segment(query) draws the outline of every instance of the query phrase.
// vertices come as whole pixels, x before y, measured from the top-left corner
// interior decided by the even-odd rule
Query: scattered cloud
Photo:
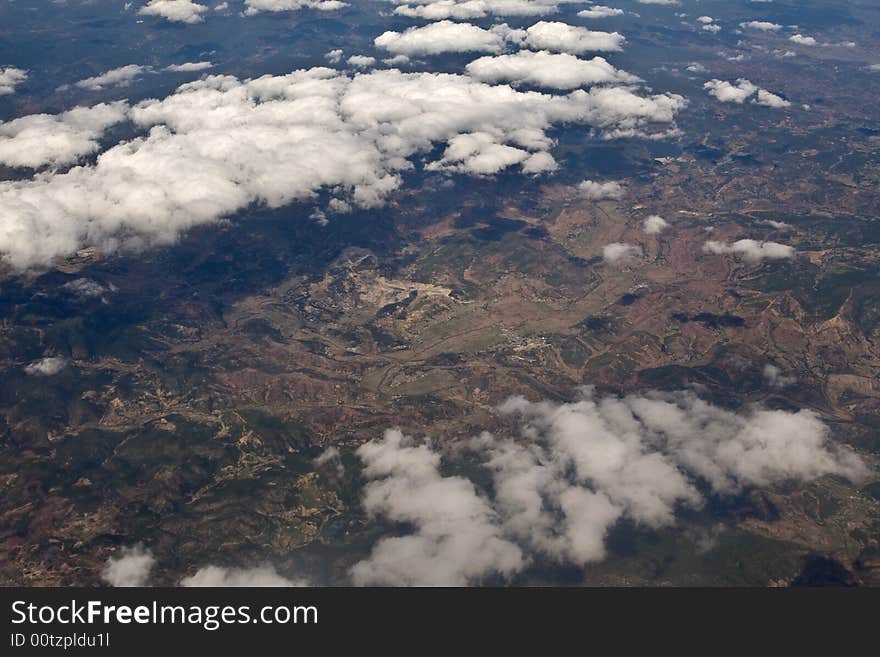
[[[319,11],[333,11],[349,6],[348,3],[337,0],[245,0],[246,9],[243,13],[247,16],[251,16],[263,12],[276,12],[297,11],[303,9],[313,9]]]
[[[532,49],[565,52],[576,55],[588,52],[603,51],[620,51],[625,41],[624,36],[616,32],[612,33],[592,30],[559,22],[540,21],[523,31],[519,30],[511,32],[507,39],[511,41]]]
[[[752,101],[756,104],[774,108],[784,108],[788,107],[792,104],[780,96],[767,91],[763,89],[758,89],[756,100]]]
[[[439,470],[440,455],[426,445],[416,445],[398,430],[388,430],[382,439],[369,442],[358,448],[357,454],[365,464],[364,475],[367,480],[363,496],[363,505],[368,514],[383,517],[395,522],[411,524],[415,531],[407,535],[383,538],[375,545],[369,558],[356,564],[350,572],[353,583],[359,585],[427,586],[449,586],[464,585],[495,573],[508,576],[524,568],[524,557],[519,547],[501,537],[501,527],[494,511],[469,480],[463,477],[442,475]]]
[[[660,233],[669,226],[669,223],[661,217],[657,215],[650,215],[643,221],[643,229],[648,234],[655,235]]]
[[[708,90],[709,94],[722,102],[729,102],[741,104],[757,91],[757,86],[746,79],[740,78],[734,83],[729,82],[716,79],[712,79],[704,84],[704,88]]]
[[[582,196],[591,200],[617,200],[621,198],[625,191],[622,185],[616,181],[601,182],[590,180],[585,180],[578,184],[578,191]]]
[[[138,13],[141,15],[146,15],[160,17],[172,22],[178,22],[188,24],[201,23],[204,19],[201,15],[208,11],[208,7],[188,0],[149,0],[148,4],[141,8]]]
[[[640,246],[627,243],[618,243],[606,244],[603,248],[603,259],[607,264],[616,265],[623,265],[630,264],[642,257],[643,251]]]
[[[146,585],[150,572],[155,564],[155,559],[150,551],[140,544],[134,546],[122,548],[120,556],[109,558],[101,574],[102,579],[113,587],[142,587]]]
[[[66,359],[59,357],[46,357],[28,364],[24,369],[26,374],[34,376],[51,376],[57,374],[66,367],[67,363]]]
[[[766,364],[763,369],[763,375],[769,386],[771,387],[780,389],[793,384],[798,380],[796,378],[783,375],[782,371],[779,367],[772,364]]]
[[[795,255],[795,250],[790,246],[771,241],[763,242],[750,239],[741,239],[730,244],[717,241],[707,241],[704,245],[703,250],[708,253],[717,254],[731,254],[740,255],[749,262],[758,263],[764,260],[783,259],[792,259]]]
[[[754,96],[752,103],[778,109],[789,107],[791,103],[780,96],[758,87],[747,79],[741,78],[734,83],[713,79],[704,84],[704,88],[708,90],[709,94],[722,102],[741,104]]]
[[[482,57],[468,64],[466,68],[468,74],[477,79],[487,82],[509,82],[546,88],[567,90],[595,84],[633,84],[641,81],[637,77],[617,69],[601,57],[595,57],[589,60],[580,59],[567,53],[552,53],[545,51],[520,51],[514,54]]]
[[[600,5],[595,5],[587,9],[578,12],[577,15],[584,18],[598,19],[625,14],[622,9],[609,7]]]
[[[510,398],[498,410],[515,424],[515,435],[497,435],[486,432],[445,453],[447,463],[474,454],[493,478],[490,486],[459,475],[446,475],[442,454],[429,444],[420,444],[396,430],[387,431],[383,438],[363,445],[357,452],[365,466],[364,506],[368,513],[400,524],[400,535],[380,539],[369,556],[350,571],[357,585],[464,585],[495,577],[510,578],[528,566],[539,555],[578,566],[605,558],[607,532],[623,518],[652,529],[672,525],[679,507],[699,508],[705,500],[696,483],[702,481],[714,495],[730,495],[752,486],[767,487],[790,481],[809,481],[830,474],[861,482],[869,469],[853,451],[830,442],[828,428],[811,411],[785,412],[752,407],[736,412],[707,403],[690,392],[633,394],[625,397],[601,396],[586,386],[580,400],[571,403],[531,402],[521,397]]]
[[[368,68],[373,66],[377,63],[374,57],[362,55],[352,55],[347,60],[348,64],[356,68]]]
[[[402,54],[408,56],[433,55],[449,52],[500,52],[504,45],[505,37],[509,30],[506,25],[498,26],[488,30],[468,23],[460,23],[445,20],[418,27],[411,27],[403,32],[387,31],[374,39],[374,45],[395,54]]]
[[[393,12],[398,15],[435,21],[445,19],[468,20],[492,15],[501,16],[536,16],[557,13],[561,4],[580,3],[581,0],[419,0],[410,3],[406,0],[392,0],[399,5]]]
[[[164,69],[171,72],[195,72],[205,70],[213,67],[213,63],[206,61],[201,61],[197,62],[188,62],[177,65],[169,65]]]
[[[781,29],[782,25],[766,21],[751,20],[753,21],[741,22],[739,26],[745,29],[749,29],[767,32],[774,32]]]
[[[126,86],[146,71],[146,67],[132,64],[109,70],[100,75],[84,79],[74,83],[77,87],[90,90],[101,90],[108,87]]]
[[[215,566],[207,566],[199,569],[196,573],[181,580],[180,585],[184,587],[220,587],[224,588],[237,587],[301,587],[310,585],[306,580],[291,580],[282,576],[271,566],[265,566],[250,568],[226,568]]]
[[[0,68],[0,96],[13,94],[17,86],[27,79],[28,75],[26,70],[13,67]]]
[[[814,37],[810,36],[805,36],[800,34],[796,34],[789,37],[789,40],[800,45],[811,46],[817,45],[817,41]]]

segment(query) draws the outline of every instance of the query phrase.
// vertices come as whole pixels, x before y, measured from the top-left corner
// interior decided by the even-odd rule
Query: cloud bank
[[[172,243],[183,230],[218,220],[254,203],[277,207],[299,200],[311,200],[324,187],[350,206],[377,207],[402,183],[401,174],[412,167],[414,158],[428,153],[439,143],[447,146],[441,158],[427,164],[429,169],[485,176],[518,164],[526,174],[555,169],[548,130],[559,123],[582,124],[601,129],[604,137],[651,134],[657,127],[667,131],[686,101],[675,94],[640,95],[634,88],[600,87],[558,95],[513,90],[508,85],[491,86],[465,75],[374,71],[353,76],[325,67],[243,81],[230,76],[211,76],[183,85],[167,98],[144,101],[129,109],[129,119],[146,134],[100,153],[95,163],[25,180],[0,183],[0,253],[14,268],[40,267],[89,245],[108,250]],[[79,149],[59,150],[53,157],[68,160],[91,146],[87,137]]]

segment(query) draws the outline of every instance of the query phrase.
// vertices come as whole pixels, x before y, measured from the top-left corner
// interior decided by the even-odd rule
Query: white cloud
[[[782,25],[766,21],[761,21],[754,20],[740,23],[741,28],[750,29],[768,32],[771,31],[775,32],[781,29]]]
[[[26,374],[34,376],[51,376],[57,374],[66,367],[67,361],[61,357],[46,357],[28,364],[24,369]]]
[[[155,564],[155,559],[149,550],[144,548],[140,543],[130,548],[122,548],[120,556],[109,558],[102,572],[102,579],[113,587],[142,587],[146,585],[150,572]]]
[[[586,198],[593,200],[615,200],[619,199],[623,196],[625,189],[616,181],[601,182],[590,180],[585,180],[578,184],[578,192]]]
[[[704,15],[697,18],[697,21],[703,24],[709,24],[713,23],[715,19],[711,17],[707,16]]]
[[[796,382],[796,378],[783,375],[780,368],[772,364],[766,364],[763,369],[762,373],[769,386],[776,388],[784,388]]]
[[[107,71],[103,74],[78,81],[74,86],[90,90],[100,90],[107,87],[120,86],[126,86],[147,70],[144,66],[131,64]]]
[[[758,87],[749,80],[741,78],[734,83],[715,79],[705,82],[704,87],[710,95],[723,102],[742,104],[748,99],[756,95],[752,102],[759,105],[777,109],[789,107],[791,103],[780,96]]]
[[[355,585],[434,586],[464,585],[493,574],[510,575],[520,570],[524,564],[522,552],[516,545],[500,536],[501,528],[492,509],[470,481],[462,477],[443,477],[439,471],[440,456],[426,445],[415,445],[398,430],[388,430],[382,439],[363,444],[356,452],[365,464],[364,475],[368,481],[364,489],[363,506],[369,514],[382,516],[392,521],[411,524],[415,531],[407,535],[383,538],[375,545],[369,558],[356,564],[349,572]]]
[[[669,223],[661,217],[657,215],[650,215],[643,221],[643,229],[648,234],[655,235],[660,233],[669,226]]]
[[[179,22],[189,24],[194,24],[204,21],[202,14],[208,11],[208,7],[188,0],[149,0],[148,4],[141,8],[138,13],[141,15],[147,15],[160,17],[172,22]]]
[[[391,584],[461,585],[480,581],[495,573],[507,577],[520,572],[540,555],[564,563],[583,564],[605,558],[605,534],[624,517],[645,527],[658,528],[674,524],[677,508],[698,508],[705,502],[695,483],[701,478],[715,495],[735,494],[747,487],[767,487],[790,481],[802,482],[833,474],[861,483],[869,469],[853,451],[830,442],[828,428],[811,412],[768,411],[755,406],[736,413],[712,405],[687,392],[602,397],[587,386],[581,400],[572,403],[530,402],[521,397],[510,398],[498,410],[518,427],[513,437],[483,433],[467,442],[467,448],[447,451],[447,459],[474,453],[493,477],[491,485],[480,486],[463,476],[443,476],[441,454],[425,444],[417,445],[395,429],[358,449],[367,482],[362,502],[369,513],[413,526],[412,532],[378,541],[370,557],[352,568],[354,584]]]
[[[641,247],[633,244],[616,242],[603,246],[603,260],[607,263],[613,265],[623,265],[630,264],[642,256],[643,252]]]
[[[66,173],[40,176],[31,180],[0,182],[0,252],[17,269],[41,265],[91,245],[108,251],[169,243],[190,227],[215,221],[255,202],[274,207],[312,198],[322,188],[329,188],[348,205],[376,207],[401,184],[400,172],[412,167],[411,158],[446,143],[445,156],[428,167],[482,175],[519,163],[531,174],[539,164],[550,165],[549,149],[553,145],[545,131],[558,122],[586,124],[603,129],[606,139],[622,134],[643,134],[660,124],[668,128],[685,102],[679,95],[640,96],[632,89],[602,87],[558,96],[487,85],[462,75],[376,71],[351,77],[332,69],[318,68],[242,82],[231,76],[211,76],[183,85],[165,100],[146,100],[129,110],[131,120],[149,133],[100,153],[94,165],[75,167]]]
[[[756,104],[772,108],[785,108],[791,106],[790,102],[779,96],[763,89],[758,89],[756,100],[752,101]]]
[[[41,114],[24,116],[5,123],[0,122],[0,163],[7,166],[37,168],[47,165],[54,167],[71,164],[83,156],[96,152],[99,147],[98,141],[106,129],[125,120],[129,106],[124,101],[110,104],[101,104],[91,107],[78,107],[58,115]]]
[[[491,15],[504,16],[536,16],[558,12],[560,4],[580,3],[580,0],[418,0],[411,2],[404,0],[391,0],[400,5],[393,12],[398,15],[435,21],[445,19],[467,20]]]
[[[731,102],[741,104],[757,91],[757,86],[746,79],[740,78],[735,83],[714,79],[709,81],[704,84],[704,88],[708,90],[709,94],[713,96],[722,102]]]
[[[165,68],[165,70],[173,72],[193,72],[205,70],[213,67],[213,63],[206,61],[201,61],[197,62],[188,62],[177,65],[170,65]]]
[[[514,54],[482,57],[468,64],[466,68],[469,75],[485,82],[510,82],[548,88],[566,90],[596,84],[622,83],[631,84],[640,81],[637,77],[617,69],[600,56],[585,61],[567,53],[550,53],[546,51],[520,51]]]
[[[796,34],[789,37],[789,40],[800,45],[813,46],[818,44],[815,38],[811,36],[805,36],[800,34]]]
[[[376,61],[375,57],[360,55],[354,55],[347,58],[347,63],[352,66],[358,68],[368,68],[375,65]]]
[[[497,26],[489,30],[467,23],[456,23],[446,20],[419,27],[411,27],[403,32],[387,31],[375,38],[374,42],[376,46],[395,54],[402,54],[408,56],[431,55],[449,52],[500,52],[503,48],[507,26]]]
[[[625,41],[624,37],[616,31],[612,33],[592,30],[559,22],[541,21],[524,30],[512,31],[508,38],[511,41],[533,49],[579,54],[596,51],[620,51]]]
[[[180,585],[184,587],[220,587],[224,588],[237,587],[297,587],[308,586],[308,582],[304,580],[291,580],[282,576],[271,566],[265,566],[250,568],[226,568],[215,566],[205,566],[192,575],[181,580]]]
[[[717,241],[707,241],[704,245],[703,250],[708,253],[717,254],[731,254],[740,255],[749,262],[757,263],[767,259],[789,259],[795,257],[795,250],[790,246],[770,241],[762,242],[751,239],[741,239],[730,244]]]
[[[102,297],[109,292],[115,291],[116,287],[111,284],[108,288],[93,279],[85,278],[76,278],[62,285],[62,288],[72,293],[77,297],[83,299]]]
[[[600,5],[596,5],[589,8],[578,12],[577,16],[585,18],[597,19],[620,15],[624,13],[623,9],[609,7]]]
[[[325,53],[324,57],[329,63],[336,64],[340,62],[342,58],[343,54],[343,49],[334,49]]]
[[[25,70],[13,67],[0,68],[0,96],[13,94],[16,87],[28,77],[27,71]]]
[[[778,230],[786,230],[792,228],[791,224],[784,222],[775,220],[766,219],[758,222],[769,226]]]
[[[245,0],[246,7],[244,14],[248,16],[263,12],[275,12],[296,11],[302,9],[314,9],[320,11],[334,11],[348,6],[348,3],[337,0]]]

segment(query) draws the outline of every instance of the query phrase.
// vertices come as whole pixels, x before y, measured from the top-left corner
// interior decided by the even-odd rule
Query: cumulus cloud
[[[589,60],[580,59],[567,53],[550,53],[546,51],[520,51],[514,54],[482,57],[468,64],[466,68],[469,75],[485,82],[505,82],[530,85],[540,87],[566,90],[596,84],[631,84],[641,81],[637,77],[617,69],[601,57],[595,57]]]
[[[446,19],[466,20],[494,15],[501,16],[537,16],[559,12],[559,4],[580,3],[580,0],[414,0],[392,0],[399,5],[393,12],[398,15],[435,21]]]
[[[101,104],[91,107],[78,107],[58,115],[38,114],[21,117],[5,123],[0,121],[0,163],[10,167],[38,168],[46,165],[54,167],[72,164],[83,156],[96,152],[99,147],[98,141],[106,129],[125,120],[129,106],[123,101],[109,104]]]
[[[177,65],[169,65],[164,69],[171,72],[193,72],[205,70],[213,67],[212,63],[208,61],[202,61],[198,62],[188,62]]]
[[[660,233],[669,226],[669,223],[661,217],[657,215],[650,215],[643,221],[643,229],[648,234],[655,235]]]
[[[57,374],[66,367],[67,361],[61,357],[46,357],[28,364],[24,369],[25,373],[32,376],[51,376]]]
[[[361,55],[353,55],[347,59],[347,63],[352,66],[356,68],[368,68],[376,64],[376,60],[374,57]]]
[[[308,581],[300,579],[291,580],[282,576],[271,566],[265,566],[250,568],[226,568],[215,566],[207,566],[199,569],[196,573],[181,580],[180,585],[184,587],[221,587],[225,588],[234,587],[299,587],[308,586]]]
[[[741,104],[758,90],[757,86],[746,79],[740,78],[734,83],[717,79],[712,79],[704,84],[704,88],[708,90],[709,94],[722,102],[729,102]]]
[[[75,86],[85,89],[92,90],[101,90],[108,87],[121,86],[126,86],[147,70],[144,66],[136,65],[132,64],[109,70],[100,75],[84,79],[75,83]]]
[[[766,487],[789,481],[807,481],[833,474],[861,482],[869,472],[856,453],[831,443],[827,427],[811,411],[770,411],[756,407],[736,413],[707,403],[689,392],[668,393],[652,392],[624,397],[600,396],[589,386],[574,403],[531,402],[521,397],[510,398],[498,410],[517,426],[514,435],[496,435],[486,432],[468,441],[466,449],[447,452],[447,460],[474,454],[491,476],[491,487],[457,475],[444,475],[441,455],[428,444],[419,445],[396,429],[358,449],[367,482],[362,502],[369,513],[412,526],[412,532],[378,541],[371,555],[351,570],[354,584],[402,584],[457,585],[478,582],[492,575],[513,576],[539,556],[580,565],[605,558],[607,532],[624,517],[644,527],[658,528],[674,524],[679,507],[699,508],[704,501],[699,482],[715,495],[729,495],[754,486]]]
[[[722,102],[742,104],[754,95],[752,103],[772,108],[786,108],[792,104],[780,96],[758,87],[747,79],[741,78],[734,83],[715,79],[705,82],[704,87],[710,95]]]
[[[101,574],[102,580],[115,587],[142,587],[146,585],[150,572],[155,564],[155,559],[150,551],[140,544],[134,546],[122,548],[120,556],[109,558]]]
[[[263,12],[276,12],[295,11],[306,8],[321,11],[334,11],[348,6],[348,3],[337,0],[245,0],[246,7],[244,14],[248,16]]]
[[[148,4],[141,8],[138,13],[141,15],[147,15],[160,17],[172,22],[179,22],[189,24],[194,24],[204,21],[202,14],[208,11],[208,7],[188,0],[149,0]]]
[[[760,21],[754,20],[740,23],[740,28],[757,30],[767,32],[774,32],[781,29],[782,25],[766,21]]]
[[[430,55],[452,52],[500,52],[504,46],[505,36],[509,29],[506,25],[498,26],[488,30],[468,23],[457,23],[444,20],[419,27],[411,27],[403,32],[387,31],[374,39],[375,45],[392,53],[409,56]]]
[[[382,439],[363,444],[356,452],[365,464],[364,475],[368,480],[363,495],[363,505],[368,514],[382,516],[392,521],[411,524],[415,529],[412,534],[383,538],[375,545],[369,558],[352,567],[350,574],[355,585],[436,586],[464,585],[495,573],[509,576],[524,567],[524,557],[519,547],[501,537],[501,527],[494,511],[469,480],[455,476],[442,476],[439,470],[440,456],[426,445],[415,445],[398,430],[388,430]]]
[[[604,261],[608,264],[615,265],[623,265],[632,263],[642,256],[643,252],[640,246],[627,243],[622,243],[618,242],[605,245],[602,252]]]
[[[621,184],[615,181],[601,182],[590,180],[585,180],[578,184],[577,189],[582,196],[591,200],[619,200],[623,195],[625,190]]]
[[[600,5],[596,5],[587,9],[579,11],[577,15],[584,18],[597,19],[620,15],[624,13],[623,9],[609,7]]]
[[[814,37],[810,36],[805,36],[801,34],[796,34],[789,37],[790,41],[800,45],[812,46],[817,45],[817,41]]]
[[[751,239],[741,239],[730,244],[718,241],[707,241],[704,245],[703,250],[708,253],[717,254],[732,254],[739,255],[749,262],[756,263],[766,260],[783,259],[792,259],[795,255],[795,250],[790,246],[770,241],[763,242]]]
[[[16,87],[28,77],[27,71],[25,70],[13,67],[0,68],[0,96],[13,94]]]
[[[634,89],[598,87],[561,96],[515,90],[505,85],[491,86],[464,75],[378,71],[352,76],[325,67],[243,81],[230,76],[210,76],[184,85],[167,98],[146,100],[129,109],[130,120],[148,133],[102,152],[94,165],[75,167],[68,172],[0,183],[0,253],[17,269],[44,264],[90,245],[106,250],[170,243],[190,227],[211,222],[256,202],[275,208],[299,200],[312,200],[321,188],[332,188],[338,206],[377,207],[401,184],[401,172],[411,168],[413,155],[430,152],[438,144],[448,145],[441,159],[428,164],[430,169],[485,175],[519,163],[527,173],[553,165],[549,150],[554,145],[545,132],[557,122],[585,124],[602,130],[605,138],[626,134],[649,134],[657,125],[668,129],[685,100],[673,94],[639,95]]]
[[[791,103],[780,96],[767,91],[763,89],[759,89],[756,98],[753,102],[756,104],[774,108],[784,108],[789,107]]]
[[[513,31],[507,38],[511,41],[532,49],[579,54],[598,51],[620,51],[625,41],[624,37],[616,31],[612,33],[592,30],[559,22],[540,21],[526,29]]]

